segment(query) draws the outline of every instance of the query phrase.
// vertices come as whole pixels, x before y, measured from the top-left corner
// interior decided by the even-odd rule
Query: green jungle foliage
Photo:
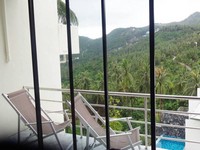
[[[196,13],[181,22],[166,24],[155,24],[155,65],[156,87],[156,94],[181,95],[196,95],[197,88],[200,86],[200,23],[200,13]],[[109,91],[141,93],[150,93],[149,45],[149,36],[148,27],[138,28],[134,28],[121,28],[113,30],[110,34],[107,35],[108,47],[108,85]],[[74,84],[76,89],[103,90],[104,81],[103,76],[102,42],[100,38],[94,40],[84,37],[80,37],[80,55],[74,57],[73,63],[74,67]],[[109,96],[109,105],[144,108],[144,98],[139,98],[119,97]],[[188,107],[187,101],[163,99],[156,99],[156,109],[172,110],[176,110],[180,107]],[[125,109],[110,109],[110,117],[128,117],[130,116],[139,121],[144,121],[144,112],[133,110],[128,111]],[[64,88],[69,88],[69,83],[67,67],[68,63],[61,65],[62,77],[62,83]],[[91,95],[87,97],[90,101],[90,103],[100,104],[104,104],[104,96],[97,96]],[[118,130],[126,130],[128,126],[124,123],[118,122],[115,124],[111,122],[111,126]],[[141,133],[144,133],[144,125],[138,124],[132,124],[135,126],[141,126]],[[160,122],[160,114],[156,114],[156,118],[157,122]],[[104,110],[98,108],[98,110],[104,117]],[[148,121],[150,121],[150,115],[148,111]],[[148,98],[148,109],[150,104]],[[78,57],[80,59],[74,59]]]

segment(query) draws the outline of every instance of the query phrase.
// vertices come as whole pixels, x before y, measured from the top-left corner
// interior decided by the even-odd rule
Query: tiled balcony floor
[[[51,136],[49,137],[48,137],[43,140],[44,144],[44,149],[51,150],[58,150],[60,149],[58,144],[55,138],[55,136]],[[64,132],[60,132],[59,134],[58,132],[58,137],[61,143],[64,150],[67,149],[68,145],[72,142],[72,135]],[[86,141],[86,137],[84,136],[81,138],[78,134],[77,136],[77,149],[79,150],[83,150],[85,149]],[[19,144],[24,146],[19,149],[28,149],[26,148],[33,150],[37,148],[35,148],[37,143],[38,142],[31,142],[33,143],[27,142],[25,143],[29,146],[25,146],[23,144]],[[23,143],[30,134],[31,132],[28,130],[26,130],[21,132],[21,143]],[[12,136],[8,139],[9,143],[11,142],[13,145],[17,145],[17,134]],[[101,145],[97,147],[93,150],[103,150],[107,149],[103,146]],[[36,139],[36,136],[32,136],[34,137],[28,139],[27,141],[32,141]],[[94,143],[93,142],[93,138],[90,138],[90,144]],[[143,146],[141,146],[141,150],[145,150],[145,147]],[[155,149],[158,150],[162,150],[159,148]],[[152,149],[149,147],[148,147],[148,150]],[[135,148],[135,150],[138,150],[138,148]],[[12,145],[9,145],[9,149],[11,146]]]

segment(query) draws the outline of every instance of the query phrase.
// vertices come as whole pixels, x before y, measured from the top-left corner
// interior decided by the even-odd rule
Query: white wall
[[[200,130],[192,129],[187,129],[186,128],[185,133],[186,140],[195,141],[200,142]],[[192,127],[196,128],[195,127],[199,128],[200,126],[200,119],[199,121],[200,116],[198,115],[189,115],[189,119],[186,119],[186,126],[188,127]],[[198,100],[189,100],[189,112],[194,113],[198,113],[200,112],[199,108],[200,110],[200,101]],[[187,142],[186,141],[185,150],[199,150],[200,144],[193,143]],[[200,97],[200,90],[198,87],[197,92],[197,96]]]
[[[28,13],[26,5],[27,5],[26,1],[24,0],[21,3],[20,0],[12,1],[14,0],[5,0],[6,10],[6,16],[8,33],[10,57],[10,61],[6,64],[5,45],[5,36],[3,36],[4,31],[3,26],[2,11],[0,17],[0,21],[1,19],[0,26],[0,54],[0,93],[9,92],[22,88],[22,86],[27,84],[32,85],[32,78],[31,73],[32,75],[31,64],[30,45],[29,38],[28,17]],[[2,96],[0,98],[0,116],[1,120],[0,127],[0,133],[1,135],[9,132],[12,133],[16,126],[17,120],[16,115],[12,108],[10,107]],[[1,7],[3,6],[1,1]]]
[[[35,4],[35,13],[36,25],[36,29],[38,56],[39,75],[40,81],[40,86],[42,87],[46,87],[61,88],[60,62],[59,50],[58,43],[58,32],[57,25],[58,27],[57,6],[57,0],[37,0]],[[55,100],[61,101],[62,100],[62,96],[60,92],[45,92],[41,93],[41,98]],[[49,103],[45,103],[42,105],[44,109],[58,110],[62,110],[62,104]],[[63,118],[55,116],[51,115],[54,120],[57,121],[61,121],[64,119]]]
[[[186,140],[193,141],[195,141],[200,142],[200,130],[192,129],[186,129]],[[200,144],[194,143],[192,143],[186,142],[185,146],[185,150],[199,150],[200,148]],[[186,126],[199,128],[200,126],[200,122],[199,120],[187,119],[186,122]]]
[[[189,110],[190,112],[194,112],[200,103],[200,100],[189,100]],[[198,88],[197,91],[197,96],[199,96],[200,98],[200,88]]]
[[[6,46],[5,41],[5,37],[3,25],[4,23],[2,9],[3,5],[3,0],[0,0],[0,93],[6,93],[14,91],[19,89],[25,86],[33,86],[32,64],[31,59],[30,35],[29,32],[28,4],[28,0],[5,0],[6,10],[6,14],[8,37],[9,48],[10,56],[10,61],[6,62],[5,48]],[[46,87],[61,88],[60,67],[59,57],[58,38],[58,34],[57,7],[57,0],[34,0],[35,6],[35,11],[36,33],[37,43],[38,59],[39,75],[40,87]],[[0,127],[0,136],[4,135],[4,134],[8,135],[17,132],[17,118],[16,114],[13,110],[8,104],[2,96],[0,96],[0,116],[1,120]],[[61,101],[62,97],[61,93],[47,93],[41,92],[41,97],[53,99]],[[62,110],[62,104],[55,105],[55,103],[52,104],[42,103],[44,109],[58,110]],[[60,116],[58,117],[52,117],[58,121],[62,121],[64,117]]]
[[[66,25],[60,24],[58,26],[58,32],[59,46],[60,54],[68,54],[67,36]],[[71,38],[72,48],[73,54],[77,54],[80,53],[79,44],[78,28],[77,26],[71,26]]]

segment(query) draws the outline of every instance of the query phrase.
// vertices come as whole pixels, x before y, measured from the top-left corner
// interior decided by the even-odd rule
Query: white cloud
[[[106,0],[106,13],[107,29],[107,33],[116,28],[121,27],[140,27],[148,25],[149,21],[149,0]],[[82,35],[87,36],[91,38],[96,38],[101,36],[101,0],[71,0],[70,5],[71,9],[75,12],[79,20],[79,34]],[[191,14],[196,11],[200,11],[200,0],[154,0],[155,8],[155,22],[160,23],[165,23],[183,20]]]
[[[197,11],[200,11],[200,1],[198,0],[155,0],[155,22],[160,23],[167,23],[176,21],[180,21],[186,18],[193,13]]]

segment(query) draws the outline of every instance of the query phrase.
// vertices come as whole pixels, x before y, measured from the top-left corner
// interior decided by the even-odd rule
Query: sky
[[[113,29],[123,27],[121,28],[132,27],[143,27],[149,25],[149,0],[105,0],[106,14],[106,29],[107,33],[111,32]],[[101,0],[70,0],[70,8],[74,11],[77,16],[79,23],[78,31],[79,35],[88,37],[94,39],[102,36],[102,32],[101,27]],[[199,11],[200,13],[200,0],[154,0],[154,5],[155,23],[167,23],[177,21],[181,21],[183,20],[193,13]]]

